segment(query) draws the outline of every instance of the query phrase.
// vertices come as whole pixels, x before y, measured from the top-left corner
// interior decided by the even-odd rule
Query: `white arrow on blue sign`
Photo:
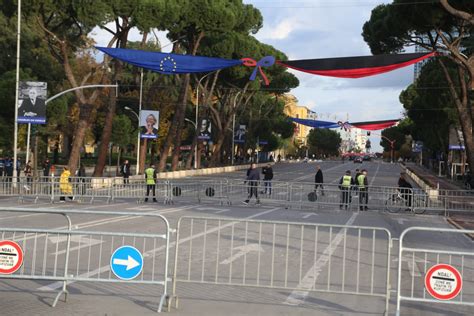
[[[143,256],[135,247],[126,245],[121,247],[117,248],[112,255],[110,264],[112,272],[120,279],[125,280],[131,280],[135,278],[142,272],[143,268]]]

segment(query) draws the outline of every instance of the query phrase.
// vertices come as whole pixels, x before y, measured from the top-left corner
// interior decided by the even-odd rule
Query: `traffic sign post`
[[[430,295],[435,298],[439,300],[450,300],[456,297],[460,292],[462,288],[462,279],[461,275],[457,269],[450,265],[444,264],[437,264],[429,269],[425,276],[425,286]]]
[[[20,246],[16,242],[7,240],[2,240],[4,241],[0,241],[0,274],[12,274],[16,272],[20,268],[23,263],[23,252]]]
[[[143,256],[135,247],[126,245],[121,247],[117,248],[112,255],[110,264],[112,272],[121,280],[131,280],[135,278],[142,272],[143,268]]]

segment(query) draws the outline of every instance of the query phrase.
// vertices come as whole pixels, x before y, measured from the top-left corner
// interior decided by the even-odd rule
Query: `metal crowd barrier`
[[[63,293],[67,301],[68,292],[67,285],[77,281],[92,282],[123,283],[157,285],[163,286],[157,310],[161,311],[168,297],[168,275],[170,236],[169,224],[166,218],[155,213],[94,211],[82,210],[57,210],[43,209],[1,208],[2,212],[35,213],[56,214],[65,216],[68,221],[68,225],[63,227],[49,228],[0,227],[1,239],[14,241],[19,244],[23,252],[23,263],[19,270],[11,274],[0,274],[0,279],[46,280],[60,282],[59,286],[53,288],[61,288],[51,305],[54,307]],[[158,233],[126,232],[115,230],[103,231],[99,229],[91,230],[75,229],[74,224],[90,227],[98,225],[74,223],[70,218],[74,215],[84,215],[103,216],[106,222],[114,222],[120,220],[130,221],[140,219],[148,223],[152,219],[158,220],[161,224],[156,229]],[[120,278],[111,267],[113,253],[122,246],[132,246],[140,252],[142,257],[142,270],[134,279]],[[138,263],[131,261],[125,257],[120,264],[127,264],[127,271]],[[50,290],[47,285],[45,290]]]
[[[430,304],[435,303],[458,305],[474,306],[474,252],[471,241],[467,241],[465,245],[453,244],[451,239],[446,235],[474,234],[474,230],[438,228],[420,227],[410,227],[402,232],[400,239],[397,286],[397,294],[396,315],[401,315],[401,301],[426,303]],[[450,276],[434,277],[441,283],[430,285],[435,291],[428,289],[425,279],[432,268],[440,264],[449,266],[457,270],[461,280],[456,280]]]
[[[287,208],[312,209],[328,208],[354,210],[371,209],[395,211],[406,209],[416,213],[422,213],[426,211],[442,213],[446,216],[451,212],[472,212],[474,208],[474,193],[467,191],[462,191],[406,189],[401,199],[398,187],[369,186],[365,192],[354,186],[349,189],[341,189],[337,184],[325,184],[317,189],[314,183],[271,181],[271,189],[267,182],[258,180],[257,189],[260,202],[267,204],[283,205]],[[97,200],[102,200],[107,202],[128,199],[136,199],[138,203],[144,200],[146,193],[146,184],[143,178],[126,181],[122,178],[70,178],[69,187],[69,193],[65,193],[58,177],[40,177],[29,181],[25,178],[19,178],[19,182],[15,186],[7,179],[0,183],[0,196],[18,197],[20,202],[31,199],[36,202],[41,199],[56,202],[62,197],[75,199],[81,202],[86,201],[93,202]],[[247,199],[249,194],[249,184],[242,180],[232,180],[216,178],[159,180],[155,186],[156,198],[165,203],[182,202],[201,203],[238,204]],[[408,199],[412,202],[410,207]]]
[[[191,217],[179,218],[178,224],[171,299],[178,306],[177,283],[191,283],[292,290],[286,304],[295,305],[309,292],[321,292],[370,296],[385,299],[385,315],[388,311],[390,270],[391,234],[387,229],[370,227],[280,222],[273,221]]]

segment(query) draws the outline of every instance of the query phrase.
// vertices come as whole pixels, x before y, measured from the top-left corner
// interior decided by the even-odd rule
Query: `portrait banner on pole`
[[[158,137],[159,119],[159,111],[145,110],[141,110],[140,113],[140,137],[143,138],[151,139],[155,139]]]
[[[204,119],[202,119],[201,124],[200,130],[198,135],[198,139],[201,140],[210,140],[211,138],[211,134],[212,128],[210,119],[206,118]]]
[[[21,81],[19,84],[19,93],[18,116],[17,123],[46,124],[46,103],[45,103],[47,95],[47,82]]]
[[[239,144],[245,143],[246,125],[238,125],[235,131],[234,135],[235,135],[234,139],[234,143]]]

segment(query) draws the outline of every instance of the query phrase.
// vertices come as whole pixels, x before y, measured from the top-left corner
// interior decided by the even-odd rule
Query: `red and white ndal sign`
[[[442,300],[450,300],[456,297],[460,292],[462,288],[462,279],[461,275],[457,269],[450,265],[444,264],[437,264],[429,269],[425,277],[425,286],[430,295],[437,299]]]
[[[20,246],[16,242],[7,240],[2,240],[0,243],[0,274],[12,274],[18,270],[21,266],[23,262],[23,252]]]

